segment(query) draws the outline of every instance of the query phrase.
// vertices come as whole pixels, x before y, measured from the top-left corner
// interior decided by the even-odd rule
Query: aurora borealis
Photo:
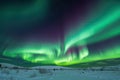
[[[97,61],[108,60],[119,59],[120,57],[120,1],[118,0],[79,0],[80,1],[74,0],[68,0],[70,1],[62,0],[28,0],[30,1],[24,0],[26,1],[20,0],[6,0],[0,2],[0,15],[0,44],[1,42],[0,49],[0,62],[5,62],[9,63],[23,66],[30,65],[46,65],[69,66],[73,66],[78,64],[80,65],[84,63],[86,64]],[[104,62],[100,64],[106,64]]]

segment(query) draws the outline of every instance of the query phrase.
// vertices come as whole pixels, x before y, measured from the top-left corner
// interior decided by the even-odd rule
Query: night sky
[[[29,65],[25,63],[27,63],[35,65],[53,65],[64,66],[80,64],[85,63],[90,63],[96,61],[106,60],[111,59],[116,59],[120,58],[120,5],[120,1],[118,0],[108,0],[110,1],[104,0],[59,0],[3,0],[1,1],[0,2],[0,45],[0,62],[5,62],[19,65],[23,66],[24,65]]]

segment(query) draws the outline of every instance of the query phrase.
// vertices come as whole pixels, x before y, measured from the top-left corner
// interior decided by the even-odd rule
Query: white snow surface
[[[23,68],[19,66],[15,66],[10,64],[1,63],[2,67],[1,65],[0,72],[0,80],[120,80],[120,65],[116,66],[104,67],[105,68],[97,67],[90,68],[84,69],[79,69],[67,68],[55,66],[41,66],[29,68]]]

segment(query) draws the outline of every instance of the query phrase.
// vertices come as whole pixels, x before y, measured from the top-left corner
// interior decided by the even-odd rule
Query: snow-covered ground
[[[17,67],[13,65],[9,64],[1,64],[0,73],[0,80],[120,80],[120,66],[113,66],[101,68],[101,67],[94,68],[80,69],[75,69],[60,67],[50,66],[38,67],[28,68],[24,68],[17,66]]]

